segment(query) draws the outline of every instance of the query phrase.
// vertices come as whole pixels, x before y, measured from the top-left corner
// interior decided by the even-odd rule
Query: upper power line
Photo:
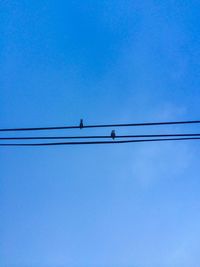
[[[130,127],[149,126],[167,125],[188,124],[200,124],[200,120],[185,121],[181,121],[155,122],[134,123],[124,124],[104,124],[88,125],[84,125],[82,118],[79,125],[67,126],[61,126],[43,127],[39,127],[19,128],[2,128],[1,127],[0,132],[19,131],[36,131],[53,130],[57,130],[74,129],[93,128],[97,128],[116,127]]]

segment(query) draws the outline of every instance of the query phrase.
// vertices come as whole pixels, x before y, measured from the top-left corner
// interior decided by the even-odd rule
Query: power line
[[[0,137],[0,140],[44,140],[67,139],[100,139],[113,138],[109,135],[102,135],[98,136],[47,136],[27,137]],[[143,135],[117,135],[116,134],[115,139],[120,138],[145,138],[170,137],[195,137],[200,136],[200,134],[198,133],[193,133],[195,134],[189,133],[191,134],[161,134]]]
[[[40,127],[22,128],[4,128],[0,129],[0,132],[17,131],[34,131],[53,130],[60,130],[73,129],[92,128],[96,128],[115,127],[130,127],[145,126],[149,126],[168,125],[187,124],[199,124],[200,122],[200,120],[194,120],[190,121],[178,121],[160,122],[151,122],[139,123],[121,124],[106,124],[88,125],[83,125],[83,124],[71,126],[62,126],[44,127]]]
[[[91,145],[100,144],[98,145],[109,144],[132,143],[151,142],[170,141],[177,141],[196,140],[200,140],[200,137],[187,137],[185,138],[171,138],[153,139],[148,139],[132,140],[128,140],[110,141],[105,141],[81,142],[65,142],[47,143],[14,143],[0,144],[0,146],[53,146],[72,145]]]

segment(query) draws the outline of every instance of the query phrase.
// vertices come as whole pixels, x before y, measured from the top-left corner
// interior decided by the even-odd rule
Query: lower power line
[[[132,143],[137,143],[148,142],[152,142],[177,141],[196,140],[200,140],[200,137],[186,137],[184,138],[167,138],[151,139],[147,139],[131,140],[127,140],[109,141],[101,141],[83,142],[62,142],[44,143],[10,143],[0,144],[0,146],[56,146],[73,145],[93,145],[97,144],[98,145],[109,144],[113,144]]]
[[[24,137],[0,137],[0,140],[41,140],[66,139],[104,139],[109,138],[107,139],[113,138],[109,135],[103,135],[99,136],[50,136]],[[167,137],[195,137],[200,136],[199,132],[194,134],[160,134],[142,135],[117,135],[116,134],[115,139],[120,138],[148,138]]]

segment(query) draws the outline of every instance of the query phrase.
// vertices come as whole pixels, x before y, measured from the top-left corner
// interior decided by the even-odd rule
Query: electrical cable
[[[100,136],[50,136],[52,137],[48,136],[27,137],[0,137],[0,140],[42,140],[67,139],[100,139],[113,138],[109,135],[102,135]],[[191,137],[200,136],[200,134],[198,133],[193,133],[195,134],[189,133],[191,134],[186,133],[188,134],[160,134],[142,135],[117,135],[116,134],[115,139],[120,138],[147,138],[164,137]]]
[[[192,121],[179,121],[161,122],[151,122],[139,123],[121,124],[106,124],[88,125],[69,126],[62,126],[44,127],[40,127],[22,128],[2,128],[1,127],[0,132],[17,131],[34,131],[53,130],[75,129],[92,128],[96,128],[115,127],[125,127],[150,126],[167,125],[186,124],[200,124],[200,120],[194,120]]]
[[[151,142],[170,141],[177,141],[196,140],[200,140],[200,137],[188,137],[184,138],[171,138],[153,139],[149,139],[131,140],[127,140],[109,141],[104,141],[80,142],[65,142],[47,143],[8,143],[0,144],[0,146],[52,146],[71,145],[84,145],[107,144],[111,144],[130,143],[136,143],[147,142]]]

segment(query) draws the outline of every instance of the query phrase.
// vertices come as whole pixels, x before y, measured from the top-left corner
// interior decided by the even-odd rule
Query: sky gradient
[[[151,121],[200,119],[199,101],[200,95],[200,5],[199,1],[164,1],[76,0],[63,1],[43,0],[16,1],[2,0],[0,7],[0,128],[15,127],[35,127],[78,124],[82,117],[86,124],[146,122]],[[199,170],[200,145],[198,141],[192,142],[137,144],[103,146],[26,148],[0,148],[0,266],[5,267],[161,267],[200,267],[199,249],[200,243],[200,179]],[[199,132],[199,125],[137,129],[117,129],[118,134],[185,132]],[[110,129],[93,130],[82,129],[78,134],[110,134]],[[77,134],[77,131],[62,131],[62,135]]]

